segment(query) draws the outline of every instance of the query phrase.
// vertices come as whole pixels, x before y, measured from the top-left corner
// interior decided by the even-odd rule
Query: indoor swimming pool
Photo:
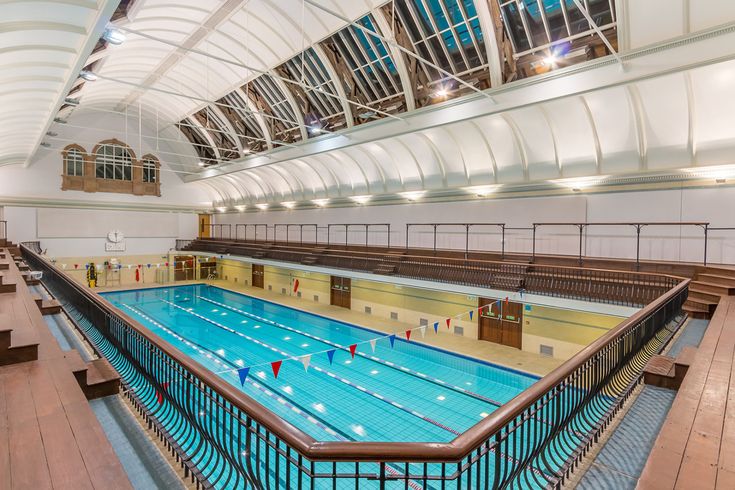
[[[322,317],[209,285],[186,285],[182,286],[102,293],[108,301],[174,346],[316,440],[329,441],[390,441],[449,442],[537,381],[536,377],[413,342],[420,334],[415,330],[411,342],[402,333],[391,340],[386,334]],[[271,362],[283,361],[275,378]],[[431,322],[439,319],[431,319],[425,335],[435,335]],[[349,346],[356,344],[353,358]],[[304,358],[311,354],[307,368]],[[376,339],[374,352],[370,341]]]

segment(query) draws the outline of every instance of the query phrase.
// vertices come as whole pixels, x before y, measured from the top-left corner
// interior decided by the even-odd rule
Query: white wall
[[[503,222],[512,227],[528,227],[534,222],[558,222],[709,221],[711,226],[722,227],[735,226],[735,187],[723,186],[706,188],[597,194],[536,198],[482,199],[441,203],[420,203],[384,206],[363,206],[285,211],[264,211],[215,215],[216,223],[316,223],[323,227],[329,223],[391,223],[391,245],[405,245],[405,223]],[[641,259],[701,261],[703,256],[703,230],[697,226],[645,227],[641,234]],[[590,227],[586,231],[583,243],[584,253],[589,256],[634,258],[636,253],[635,229],[631,226],[614,227]],[[540,228],[537,232],[537,253],[578,254],[579,241],[577,228]],[[711,263],[735,263],[735,231],[725,232],[710,232],[708,258]],[[470,249],[501,250],[500,228],[474,231],[470,238]],[[515,231],[506,234],[506,251],[531,252],[531,231]],[[465,235],[462,226],[441,232],[437,241],[437,247],[464,249]],[[411,231],[410,242],[412,246],[431,247],[433,242],[432,229]],[[349,243],[361,244],[365,242],[364,230],[354,227],[348,235]],[[386,233],[376,228],[371,234],[370,244],[386,244]],[[344,243],[344,228],[333,228],[330,240],[334,243]],[[310,228],[304,228],[304,241],[313,241],[314,235]],[[289,240],[298,240],[299,228],[291,228]],[[326,241],[326,229],[319,232],[319,241]],[[278,231],[278,239],[285,239],[285,227]],[[258,232],[258,239],[266,238],[262,226]],[[253,238],[254,228],[249,227],[248,238]],[[239,231],[241,238],[245,230],[241,227]]]
[[[30,207],[5,207],[4,211],[8,224],[8,236],[14,243],[39,240],[43,249],[47,249],[49,257],[111,256],[162,254],[174,247],[176,238],[196,236],[197,230],[197,218],[195,214],[175,213],[176,218],[166,233],[156,233],[157,236],[146,236],[136,225],[136,219],[149,219],[153,216],[165,214],[128,211],[118,211],[118,219],[109,219],[108,228],[99,228],[97,234],[79,233],[79,236],[52,236],[44,230],[39,228],[38,209]],[[59,222],[83,219],[91,221],[99,221],[100,215],[107,219],[111,216],[109,211],[66,209],[54,209]],[[124,241],[127,249],[123,252],[105,252],[106,233],[113,230],[121,230],[126,237]],[[44,209],[42,213],[48,213],[49,209]],[[75,225],[69,225],[73,230]]]
[[[29,200],[62,202],[71,201],[90,203],[102,202],[125,205],[147,205],[210,206],[212,199],[201,183],[185,183],[171,169],[181,169],[179,162],[191,162],[192,158],[185,157],[192,152],[190,145],[141,137],[141,135],[150,137],[156,134],[155,128],[142,127],[140,133],[137,118],[97,112],[76,114],[69,118],[68,124],[54,124],[52,130],[59,134],[55,137],[47,137],[45,141],[51,144],[50,148],[40,147],[34,159],[28,167],[17,165],[0,167],[0,204],[19,198]],[[128,144],[139,158],[148,153],[158,156],[162,164],[161,179],[161,196],[138,196],[114,193],[88,193],[81,191],[61,191],[61,178],[63,165],[61,151],[67,144],[76,143],[82,145],[89,154],[98,142],[114,137]],[[166,138],[173,137],[168,130]]]

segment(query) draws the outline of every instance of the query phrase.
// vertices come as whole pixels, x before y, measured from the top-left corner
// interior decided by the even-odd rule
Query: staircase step
[[[693,298],[706,299],[719,302],[721,296],[720,294],[709,292],[700,288],[697,284],[691,282],[689,289],[689,298]]]
[[[701,273],[697,275],[696,280],[716,284],[735,288],[735,278],[719,274],[707,273]]]
[[[689,306],[709,312],[710,314],[714,312],[717,307],[718,302],[714,302],[707,300],[703,300],[696,298],[691,298],[690,296],[684,304],[685,306]]]
[[[692,281],[690,284],[696,286],[697,290],[712,293],[718,294],[724,296],[735,294],[735,286],[730,286],[711,282],[698,279]]]

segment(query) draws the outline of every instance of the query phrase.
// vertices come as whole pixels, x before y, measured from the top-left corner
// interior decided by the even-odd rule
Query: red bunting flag
[[[293,292],[296,293],[298,292],[299,284],[299,280],[297,279],[295,279],[294,283]]]
[[[411,334],[411,330],[409,329],[410,330],[406,330],[405,335],[406,335],[406,339],[409,340],[410,340]]]
[[[506,306],[509,302],[509,297],[507,296],[506,295],[505,300]]]
[[[349,346],[349,350],[352,357],[353,358],[354,358],[357,346],[357,344],[353,344]]]
[[[446,325],[448,329],[450,328],[451,320],[451,318],[447,318],[446,321]]]
[[[277,378],[282,364],[282,360],[278,360],[271,363],[273,373],[275,378]]]

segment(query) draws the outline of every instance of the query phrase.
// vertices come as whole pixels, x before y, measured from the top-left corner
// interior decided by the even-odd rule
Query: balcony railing
[[[97,349],[107,357],[123,378],[126,394],[196,480],[208,487],[301,488],[422,488],[431,487],[476,488],[559,487],[616,414],[639,381],[642,368],[653,353],[658,352],[678,328],[690,281],[682,280],[631,317],[618,325],[559,367],[449,443],[381,442],[318,442],[270,412],[267,409],[118,310],[100,296],[69,278],[65,273],[27,247],[21,247],[26,261],[35,269],[44,271],[44,283],[72,314]]]

